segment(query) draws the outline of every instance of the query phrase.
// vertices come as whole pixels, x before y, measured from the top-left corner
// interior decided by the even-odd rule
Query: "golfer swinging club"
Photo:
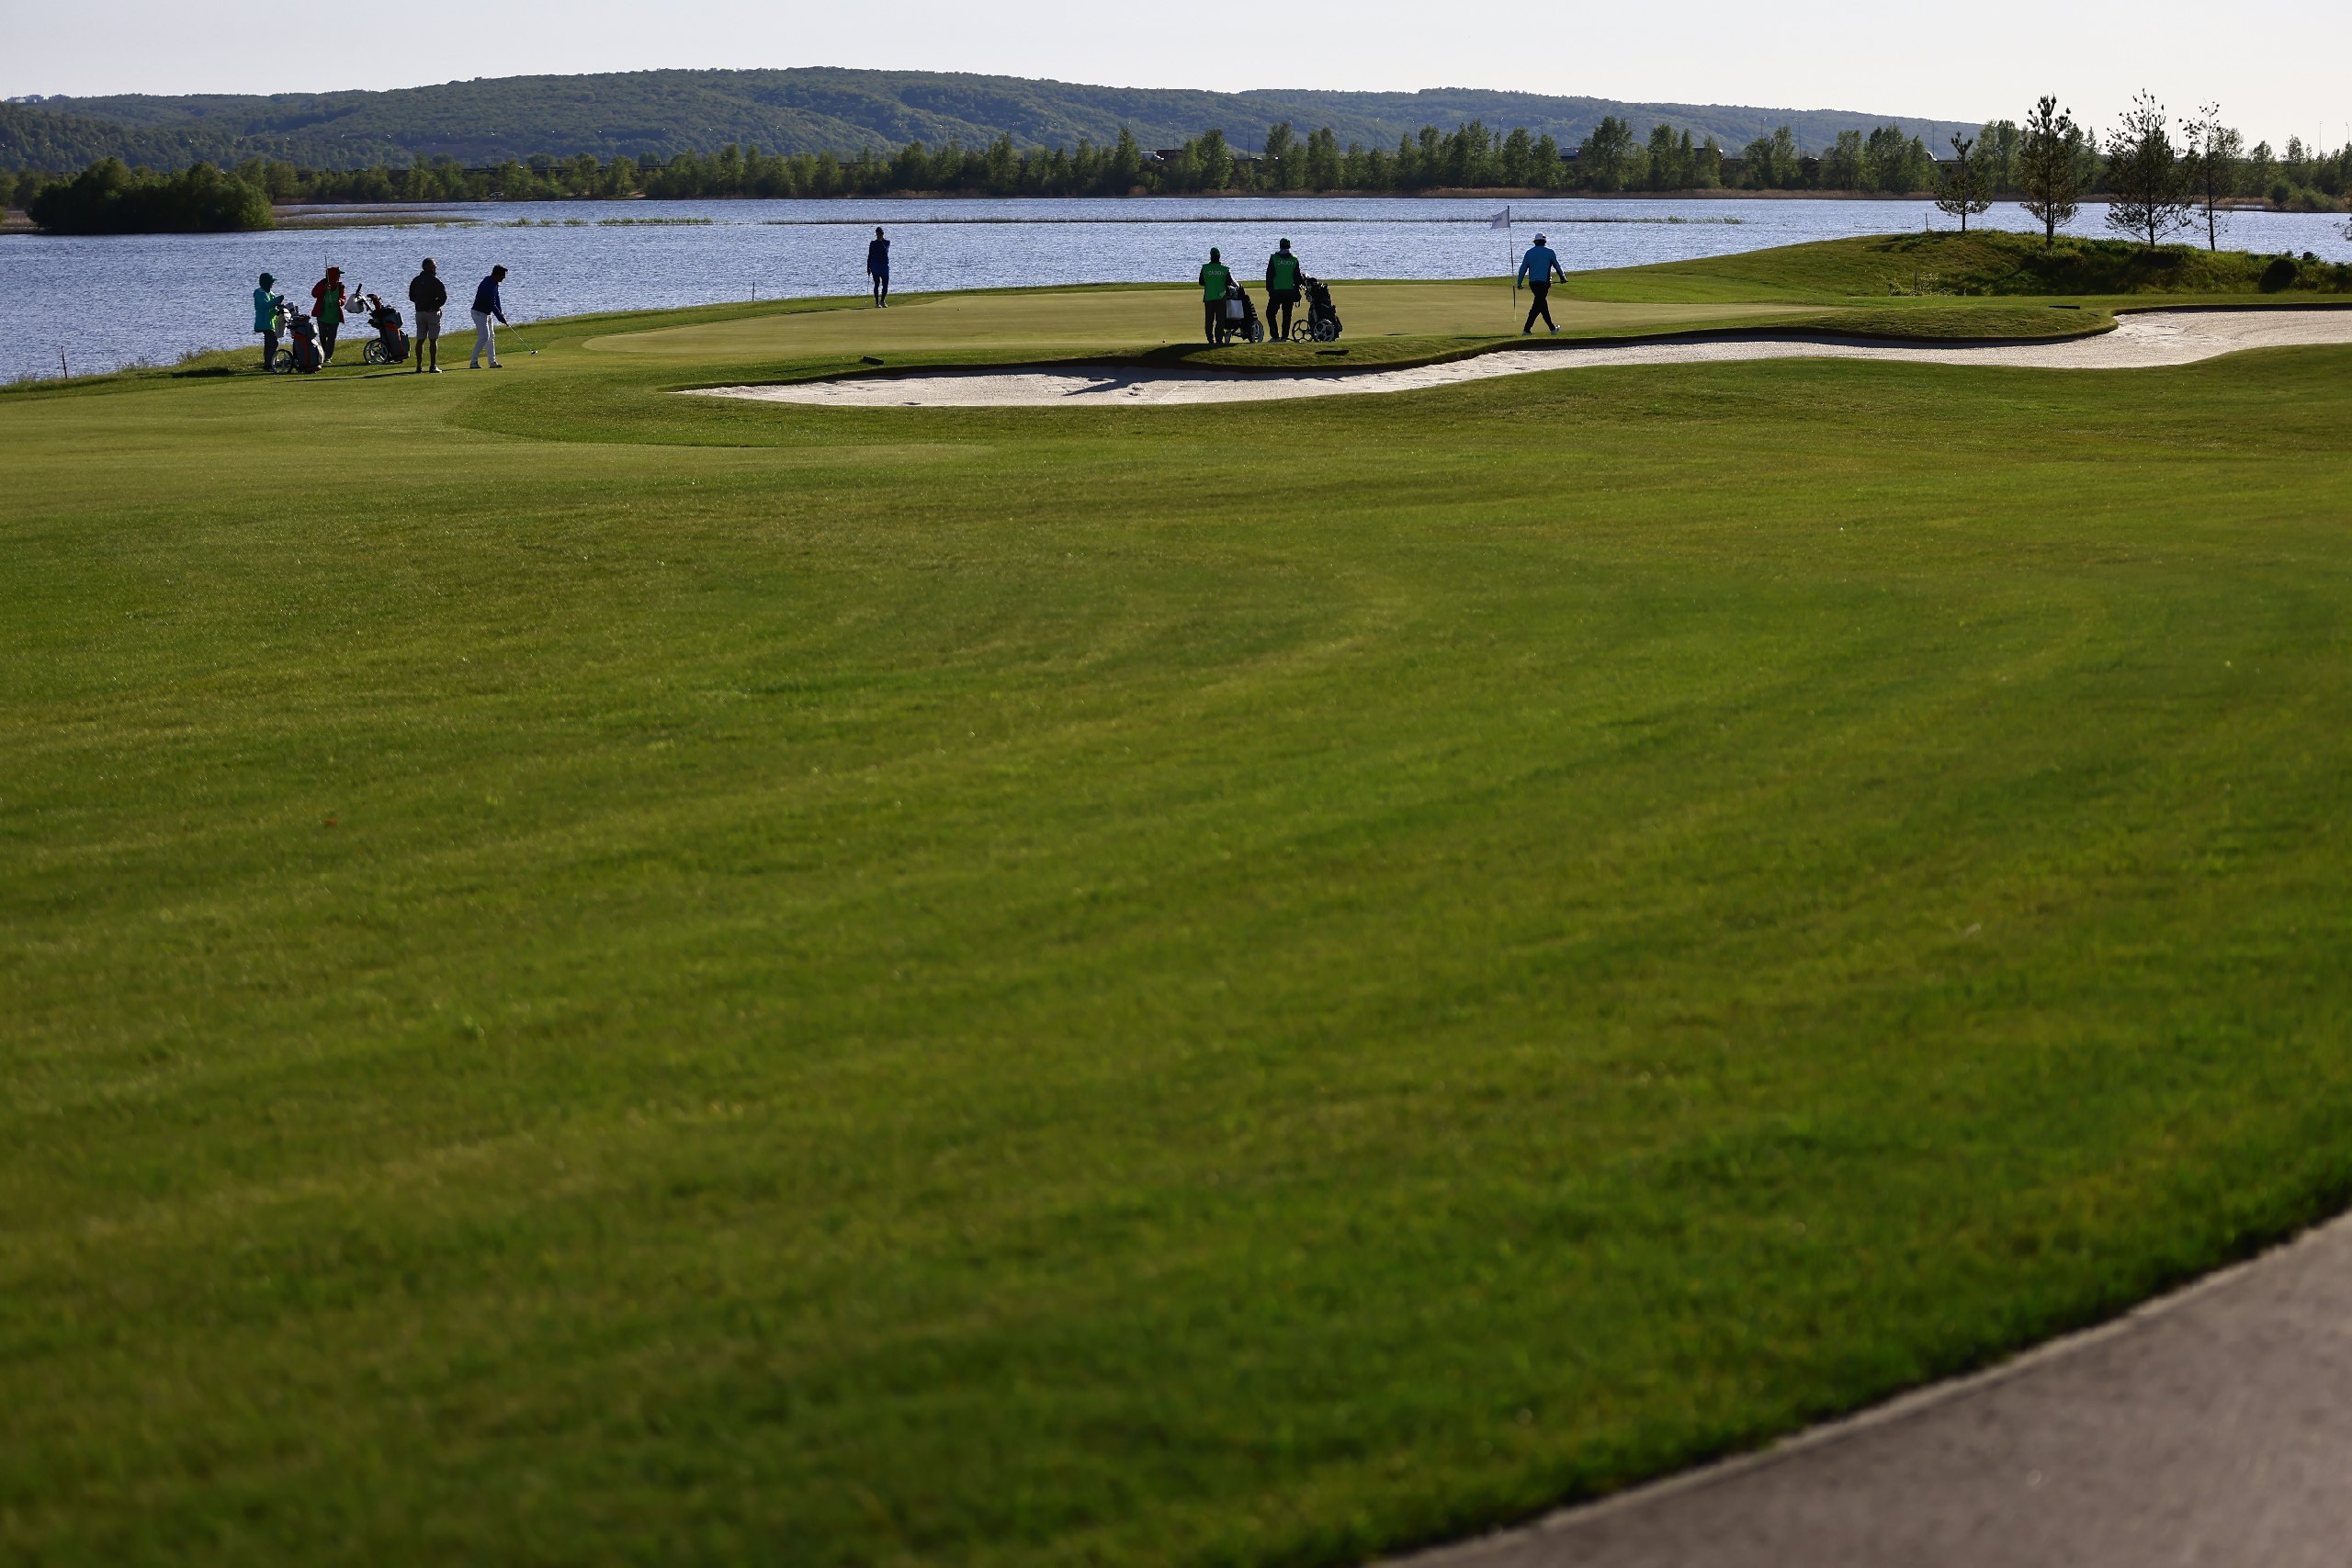
[[[1562,282],[1567,281],[1555,252],[1547,246],[1544,235],[1539,232],[1532,246],[1525,254],[1515,279],[1528,286],[1532,302],[1522,328],[1522,335],[1531,335],[1539,313],[1554,335],[1560,330],[1548,310],[1548,291],[1555,276]]]

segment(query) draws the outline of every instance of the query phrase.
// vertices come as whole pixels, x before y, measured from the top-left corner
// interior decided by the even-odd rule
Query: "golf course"
[[[1524,350],[1509,283],[1334,283],[1341,342],[1204,348],[1198,289],[1166,285],[745,304],[523,323],[497,373],[363,367],[356,330],[322,376],[262,376],[249,347],[152,370],[0,389],[0,1562],[93,1568],[193,1563],[1340,1568],[1670,1475],[2098,1322],[2344,1210],[2352,1179],[2352,344],[2272,347],[2148,369],[1812,359],[1567,367],[1578,343],[1777,333],[1949,345],[2085,338],[2153,307],[2352,311],[2352,267],[1999,235],[1911,234],[1577,276],[1553,294],[1562,367],[1416,391],[1182,407],[825,408],[698,392],[990,366],[1340,372]]]

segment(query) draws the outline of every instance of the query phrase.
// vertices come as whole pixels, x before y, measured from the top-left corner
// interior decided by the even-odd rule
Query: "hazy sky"
[[[1939,118],[2018,117],[2045,90],[2102,127],[2144,85],[2178,114],[2211,97],[2253,139],[2352,138],[2352,5],[2346,0],[2277,0],[2243,11],[2185,0],[1990,0],[1958,7],[1905,0],[1781,6],[1744,0],[1687,0],[1679,6],[1572,6],[1486,0],[1359,0],[1295,6],[1259,3],[1236,6],[1236,47],[1211,49],[1200,36],[1209,7],[1071,0],[870,0],[865,4],[761,0],[400,0],[385,5],[270,6],[201,0],[0,0],[0,94],[217,91],[260,92],[412,85],[466,77],[660,67],[834,65],[996,73],[1126,85],[1399,89],[1476,85],[1640,100],[1842,108]]]

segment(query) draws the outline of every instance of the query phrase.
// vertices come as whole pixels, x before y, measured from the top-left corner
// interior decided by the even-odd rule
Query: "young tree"
[[[2107,179],[2110,198],[2107,220],[2109,228],[2142,241],[2153,251],[2165,236],[2188,225],[2190,207],[2187,168],[2172,142],[2165,111],[2150,93],[2139,93],[2109,146]]]
[[[2243,172],[2245,189],[2255,194],[2263,194],[2278,177],[2278,168],[2276,154],[2267,141],[2257,141],[2247,154]]]
[[[1110,157],[1106,178],[1113,187],[1113,194],[1125,195],[1142,183],[1142,152],[1131,130],[1123,125]]]
[[[1566,170],[1560,150],[1553,135],[1546,134],[1539,138],[1531,155],[1531,184],[1541,189],[1551,190],[1560,188],[1566,181]]]
[[[1342,184],[1342,160],[1333,130],[1328,126],[1310,133],[1306,147],[1306,184],[1308,189],[1326,191],[1340,188]]]
[[[1942,212],[1959,218],[1962,232],[1965,234],[1969,217],[1987,210],[1991,203],[1987,188],[1988,184],[1982,163],[1972,163],[1971,155],[1977,144],[1975,140],[1955,134],[1950,139],[1958,161],[1943,172],[1940,187],[1934,203]]]
[[[1661,123],[1655,126],[1647,142],[1647,185],[1654,190],[1679,189],[1683,184],[1679,146],[1673,127]]]
[[[1860,177],[1856,188],[1893,193],[1907,193],[1923,189],[1932,183],[1932,160],[1927,157],[1924,144],[1905,136],[1899,126],[1888,125],[1873,128],[1863,143],[1860,161]]]
[[[1714,137],[1711,133],[1691,156],[1690,182],[1694,188],[1712,189],[1721,186],[1723,152]],[[1685,131],[1686,145],[1689,133]]]
[[[2045,248],[2053,247],[2055,227],[2071,220],[2077,210],[2082,188],[2077,153],[2082,136],[2068,110],[2061,110],[2054,96],[2043,96],[2025,123],[2018,156],[2018,183],[2026,210],[2045,225]]]
[[[1863,139],[1859,130],[1845,130],[1838,133],[1833,145],[1823,152],[1820,166],[1820,181],[1823,188],[1858,190],[1864,187]]]
[[[1630,125],[1612,116],[1604,116],[1599,124],[1579,146],[1579,168],[1593,189],[1607,191],[1622,188],[1628,181],[1635,143]]]
[[[2016,190],[2018,186],[2018,161],[2022,134],[2018,123],[2006,118],[1984,123],[1978,140],[1976,157],[1981,165],[1986,191],[1994,195]]]
[[[1499,157],[1499,175],[1502,185],[1512,187],[1526,187],[1535,184],[1532,163],[1534,143],[1526,127],[1519,127],[1511,130],[1502,142]]]
[[[1234,183],[1234,160],[1225,134],[1220,129],[1212,129],[1198,140],[1195,152],[1203,189],[1222,190],[1231,188]]]
[[[2208,231],[2209,251],[2218,250],[2218,230],[2227,223],[2222,202],[2236,194],[2242,172],[2243,141],[2239,131],[2222,123],[2218,104],[2202,105],[2196,118],[2184,123],[2183,131],[2190,189]]]
[[[1297,150],[1290,121],[1283,121],[1272,125],[1265,135],[1262,151],[1276,188],[1285,190],[1295,188],[1298,182],[1298,172],[1294,156]]]

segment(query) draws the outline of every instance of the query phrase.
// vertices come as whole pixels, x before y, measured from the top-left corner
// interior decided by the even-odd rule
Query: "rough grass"
[[[1259,411],[833,412],[676,400],[664,386],[812,362],[639,359],[581,346],[625,320],[559,333],[502,376],[119,378],[0,398],[9,598],[0,649],[0,1557],[35,1562],[1324,1563],[1468,1529],[1744,1445],[2104,1314],[2335,1207],[2352,1189],[2352,860],[2341,807],[2351,755],[2350,355],[2316,349],[2110,376],[1808,362],[1597,372]]]

